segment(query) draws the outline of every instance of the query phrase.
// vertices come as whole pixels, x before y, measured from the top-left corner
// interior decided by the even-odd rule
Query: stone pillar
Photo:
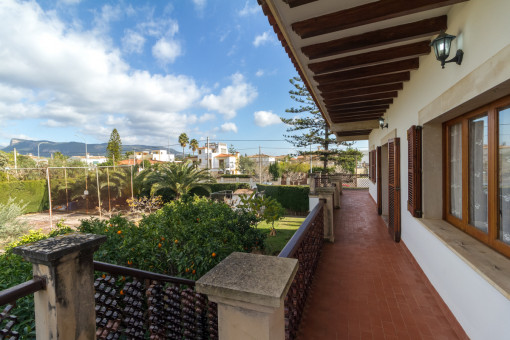
[[[334,193],[335,189],[331,187],[326,187],[322,188],[316,188],[316,193],[320,200],[324,200],[324,238],[330,242],[334,242],[334,220],[333,216],[334,204]]]
[[[334,205],[336,209],[339,209],[340,207],[340,195],[342,195],[342,180],[341,176],[337,175],[332,175],[331,174],[330,179],[333,184],[335,184],[335,191],[334,196],[335,194],[334,201],[335,201]]]
[[[297,271],[299,261],[295,259],[236,252],[230,255],[196,282],[196,291],[207,295],[210,301],[218,303],[218,323],[219,339],[226,340],[237,340],[241,339],[250,340],[285,340],[284,299]]]
[[[314,194],[315,192],[315,177],[316,175],[312,173],[313,174],[310,174],[308,179],[310,188],[310,194]]]
[[[45,290],[39,291],[34,294],[36,325],[36,336],[37,340],[56,339],[66,340],[71,339],[95,339],[96,326],[95,321],[94,279],[93,254],[106,239],[106,236],[87,234],[74,233],[60,236],[21,246],[13,249],[14,253],[20,255],[33,264],[33,276],[45,277],[47,281],[47,286]]]

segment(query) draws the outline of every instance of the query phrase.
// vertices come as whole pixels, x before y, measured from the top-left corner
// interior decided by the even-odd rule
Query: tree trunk
[[[329,146],[329,142],[328,140],[329,132],[327,124],[325,127],[325,137],[324,148],[325,152],[324,157],[324,162],[323,169],[325,173],[327,171],[328,159],[328,153],[327,153]]]

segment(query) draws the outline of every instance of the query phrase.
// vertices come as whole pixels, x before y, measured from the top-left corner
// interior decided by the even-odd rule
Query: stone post
[[[308,178],[310,189],[310,194],[315,194],[315,174],[311,173]]]
[[[334,207],[337,209],[341,208],[340,207],[340,195],[342,195],[342,179],[340,175],[332,175],[331,174],[330,179],[333,184],[335,184],[334,203]]]
[[[45,277],[47,281],[47,286],[45,290],[38,291],[34,295],[36,326],[36,336],[37,340],[56,339],[66,340],[71,339],[80,339],[87,340],[96,338],[94,286],[93,254],[106,239],[105,236],[86,234],[75,233],[48,239],[14,248],[13,253],[20,255],[33,264],[33,276]]]
[[[334,242],[334,220],[333,216],[334,204],[334,193],[335,189],[332,187],[323,187],[319,188],[316,188],[316,194],[320,200],[324,200],[324,238],[330,242]]]
[[[281,340],[285,339],[284,299],[297,271],[299,261],[295,259],[236,252],[230,255],[196,282],[196,291],[207,295],[210,301],[218,303],[218,323],[219,339],[226,340]]]

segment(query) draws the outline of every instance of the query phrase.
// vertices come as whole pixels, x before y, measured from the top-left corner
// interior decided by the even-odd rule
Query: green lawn
[[[305,217],[288,216],[284,218],[275,224],[276,232],[276,236],[267,236],[265,243],[265,247],[264,254],[269,255],[278,255],[283,248],[303,222]],[[258,228],[267,230],[266,231],[268,235],[272,226],[264,222],[259,222]]]

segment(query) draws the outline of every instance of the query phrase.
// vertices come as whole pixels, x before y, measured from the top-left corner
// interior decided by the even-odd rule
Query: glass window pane
[[[510,107],[509,107],[499,110],[499,153],[498,157],[499,161],[499,193],[499,239],[505,243],[510,244]]]
[[[449,153],[450,169],[450,214],[462,220],[462,126],[460,123],[451,126],[449,131],[450,137]]]
[[[488,232],[488,115],[475,118],[469,120],[469,209],[469,224],[486,233]]]

